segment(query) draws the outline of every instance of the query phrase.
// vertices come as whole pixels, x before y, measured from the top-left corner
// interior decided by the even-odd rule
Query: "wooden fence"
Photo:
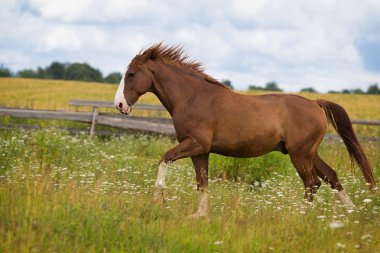
[[[100,107],[113,107],[113,103],[106,101],[73,100],[71,100],[69,105],[85,106],[89,106],[93,107],[92,112],[55,111],[51,110],[40,110],[24,109],[0,107],[0,116],[7,116],[23,118],[45,119],[64,120],[83,122],[91,123],[90,132],[90,136],[94,135],[96,124],[119,128],[130,129],[170,135],[174,135],[175,131],[171,119],[145,117],[127,116],[120,114],[112,115],[114,114],[99,114],[97,108]],[[134,109],[151,110],[165,110],[164,107],[156,105],[140,104],[134,105]]]
[[[90,136],[93,136],[95,131],[95,127],[97,123],[100,124],[114,127],[134,129],[151,132],[155,132],[165,134],[175,134],[174,128],[171,124],[167,124],[157,123],[151,122],[151,118],[131,117],[128,118],[124,117],[123,118],[117,117],[118,118],[112,117],[102,116],[98,114],[97,107],[114,108],[114,102],[106,101],[84,100],[70,100],[68,104],[75,106],[85,106],[92,107],[92,116],[90,132]],[[164,107],[160,105],[142,104],[133,105],[134,109],[146,110],[167,111]]]
[[[95,134],[95,128],[97,124],[119,128],[139,130],[169,135],[174,135],[175,131],[171,119],[145,117],[127,116],[120,114],[98,114],[98,107],[114,108],[113,102],[103,101],[81,100],[70,100],[69,104],[76,106],[87,106],[92,107],[92,112],[55,111],[49,110],[41,110],[23,109],[0,107],[0,116],[7,116],[25,118],[45,119],[64,120],[84,122],[91,123],[90,132],[91,136]],[[154,110],[165,111],[164,107],[159,105],[141,104],[135,104],[133,109],[150,110]],[[353,124],[380,126],[380,121],[358,120],[352,120]]]

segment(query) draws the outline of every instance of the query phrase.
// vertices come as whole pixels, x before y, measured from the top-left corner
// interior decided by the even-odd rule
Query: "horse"
[[[154,186],[153,201],[162,204],[164,200],[165,179],[169,163],[184,158],[190,157],[195,168],[198,196],[198,210],[189,218],[198,218],[208,216],[208,202],[207,198],[209,154],[214,153],[226,156],[245,158],[260,156],[273,151],[279,151],[288,154],[304,185],[304,199],[311,202],[321,184],[321,179],[330,185],[342,203],[348,208],[354,209],[355,207],[339,180],[336,172],[318,155],[318,148],[323,139],[329,124],[333,126],[343,141],[348,151],[351,161],[356,160],[370,189],[377,189],[372,168],[355,135],[350,119],[343,107],[335,103],[321,99],[311,100],[297,95],[285,94],[247,95],[237,93],[204,72],[203,65],[198,61],[190,60],[181,46],[168,46],[161,42],[139,52],[131,61],[121,80],[115,96],[114,105],[122,113],[128,115],[139,98],[148,91],[155,94],[172,117],[178,143],[175,147],[164,153],[159,162],[158,173]]]

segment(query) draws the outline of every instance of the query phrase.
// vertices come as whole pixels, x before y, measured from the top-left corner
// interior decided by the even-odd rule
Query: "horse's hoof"
[[[347,211],[359,211],[358,207],[354,204],[351,202],[352,203],[344,204],[343,204]]]
[[[153,198],[153,202],[158,205],[162,205],[166,202],[165,201],[162,190],[156,190],[154,193]]]
[[[352,210],[358,210],[358,209],[354,203],[353,203],[345,190],[344,189],[336,193],[336,196],[340,202],[347,208],[345,209]]]
[[[155,198],[154,196],[153,201],[156,205],[162,205],[166,202],[165,201],[163,197],[159,198]]]
[[[207,214],[202,214],[197,212],[197,213],[190,215],[185,218],[188,220],[198,220],[203,219],[207,220],[208,218]]]

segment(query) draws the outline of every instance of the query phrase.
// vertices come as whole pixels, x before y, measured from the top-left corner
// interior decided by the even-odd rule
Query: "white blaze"
[[[124,83],[125,78],[125,74],[124,74],[121,80],[118,88],[115,95],[114,102],[114,106],[122,112],[124,113],[128,113],[130,112],[130,108],[127,103],[124,96],[124,91],[125,81]],[[122,104],[122,106],[120,109],[119,105]]]

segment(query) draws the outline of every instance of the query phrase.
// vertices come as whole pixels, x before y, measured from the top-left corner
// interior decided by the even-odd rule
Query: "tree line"
[[[36,70],[32,69],[24,69],[19,71],[13,74],[8,68],[0,67],[0,77],[11,77],[32,78],[49,79],[72,80],[85,81],[90,82],[94,82],[119,83],[122,77],[121,73],[117,72],[113,72],[104,77],[100,70],[93,67],[86,63],[66,63],[54,62],[45,68],[38,67]]]
[[[100,70],[93,67],[86,63],[67,63],[53,62],[45,68],[38,67],[36,70],[32,69],[24,69],[19,71],[14,74],[7,68],[0,66],[0,77],[14,77],[31,78],[50,79],[73,80],[93,82],[101,82],[118,84],[123,76],[118,72],[113,72],[104,77]],[[369,86],[367,90],[357,89],[344,89],[340,91],[336,91],[332,90],[327,92],[330,93],[357,94],[380,94],[379,84],[375,83]],[[248,90],[276,91],[280,92],[283,91],[275,81],[267,82],[264,87],[257,85],[249,85]],[[301,88],[300,92],[319,93],[313,88],[311,87]],[[231,81],[227,79],[223,79],[221,82],[232,89],[234,89]]]
[[[328,93],[332,93],[353,94],[380,94],[380,89],[378,84],[376,83],[369,85],[370,86],[366,90],[358,89],[344,89],[340,91],[332,90],[328,91]],[[283,91],[276,82],[272,81],[267,83],[264,87],[255,85],[249,85],[248,89],[250,90],[254,90],[275,91]],[[301,88],[300,92],[317,93],[318,93],[318,91],[311,87]]]

